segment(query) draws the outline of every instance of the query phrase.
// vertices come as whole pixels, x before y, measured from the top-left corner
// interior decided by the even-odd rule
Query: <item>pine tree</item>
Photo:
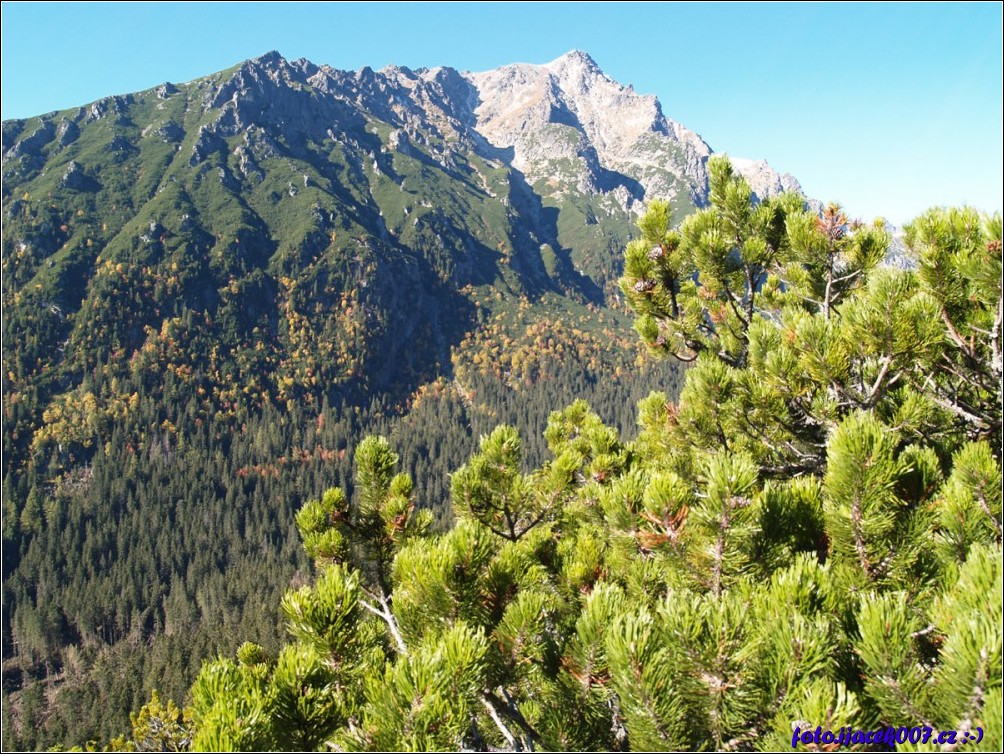
[[[355,494],[332,490],[302,508],[296,520],[315,571],[312,583],[287,593],[281,606],[291,641],[273,657],[255,644],[204,666],[192,692],[193,745],[197,748],[768,750],[791,747],[796,729],[902,726],[984,731],[980,749],[996,749],[1002,742],[1001,528],[999,391],[985,379],[994,372],[999,289],[978,270],[1000,221],[938,210],[907,234],[921,254],[920,271],[881,269],[889,237],[882,226],[855,226],[834,206],[817,219],[790,197],[758,203],[725,162],[715,162],[711,208],[673,231],[666,205],[656,204],[640,222],[644,240],[629,245],[623,289],[636,312],[641,336],[654,351],[694,359],[678,404],[655,392],[638,405],[638,439],[626,442],[582,401],[552,414],[543,433],[551,458],[526,471],[523,438],[510,425],[494,429],[450,481],[456,519],[448,531],[433,533],[387,439],[371,437],[357,447]],[[948,269],[954,283],[945,287],[926,267]]]
[[[932,209],[906,226],[906,244],[918,255],[919,265],[917,275],[924,292],[933,298],[945,333],[945,347],[935,362],[933,372],[919,377],[924,393],[939,406],[952,413],[961,429],[972,439],[988,439],[1000,459],[1002,388],[1002,320],[1004,316],[1004,296],[1002,292],[1002,220],[1000,215],[982,216],[972,209]]]

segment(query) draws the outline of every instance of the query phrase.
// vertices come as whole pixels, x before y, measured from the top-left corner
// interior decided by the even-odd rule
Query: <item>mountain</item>
[[[547,194],[610,194],[625,210],[648,195],[674,199],[682,206],[705,202],[707,177],[704,164],[711,150],[698,135],[664,116],[656,97],[640,95],[606,77],[589,56],[575,50],[544,66],[512,65],[467,77],[476,89],[479,101],[474,110],[477,130],[495,147],[513,150],[512,165],[524,173],[530,182]],[[561,181],[565,175],[574,176],[574,181]]]
[[[665,116],[657,100],[614,82],[585,54],[575,50],[546,65],[512,65],[478,74],[448,68],[341,71],[272,53],[186,84],[170,84],[2,125],[4,689],[17,698],[13,744],[29,748],[110,736],[155,686],[181,699],[201,658],[225,651],[237,635],[275,647],[277,622],[267,612],[303,563],[291,520],[301,502],[335,484],[351,489],[351,449],[367,432],[389,434],[417,483],[418,498],[445,522],[450,516],[447,472],[473,452],[478,435],[504,420],[520,426],[531,465],[543,455],[541,436],[550,409],[585,396],[605,418],[631,433],[634,419],[624,409],[655,386],[674,394],[678,376],[671,364],[641,366],[640,348],[615,285],[638,212],[652,198],[669,198],[678,218],[707,203],[707,145],[697,134]],[[759,193],[798,188],[763,163],[739,164]],[[109,658],[129,676],[110,683]]]
[[[146,203],[185,173],[201,175],[213,170],[226,191],[249,194],[262,182],[281,195],[312,187],[336,199],[382,211],[383,194],[398,193],[397,213],[376,222],[377,235],[401,231],[404,214],[416,210],[407,200],[422,189],[394,169],[399,155],[420,163],[440,177],[463,180],[467,189],[509,205],[520,204],[544,242],[565,241],[576,262],[587,263],[600,252],[598,239],[571,231],[575,220],[594,226],[601,217],[623,229],[645,200],[668,197],[681,215],[706,203],[708,145],[694,132],[664,116],[656,97],[637,94],[607,77],[587,54],[574,50],[546,65],[514,64],[483,73],[461,73],[449,68],[340,71],[301,60],[289,63],[274,51],[224,72],[181,86],[168,84],[137,94],[106,98],[87,107],[3,125],[5,190],[35,182],[44,171],[68,189],[101,193],[97,173],[108,158],[121,167],[142,161],[144,197],[133,195],[134,204]],[[760,193],[801,189],[791,176],[780,177],[766,163],[735,159],[735,164]],[[368,198],[338,196],[333,187],[366,183]],[[286,168],[286,184],[275,178],[262,164]],[[615,257],[599,261],[605,283]],[[534,205],[557,209],[557,213],[533,213]],[[591,235],[612,233],[606,224]],[[557,216],[551,228],[544,217]],[[380,185],[391,181],[396,191]]]

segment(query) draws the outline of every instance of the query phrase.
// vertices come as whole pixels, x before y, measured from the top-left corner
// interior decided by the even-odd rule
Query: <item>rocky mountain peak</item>
[[[560,76],[575,76],[583,78],[606,77],[598,65],[589,54],[575,48],[543,66],[549,70]]]
[[[571,175],[580,189],[592,193],[619,190],[618,201],[624,209],[646,196],[676,197],[685,202],[700,204],[700,197],[707,180],[705,161],[712,151],[697,134],[665,117],[655,95],[642,95],[608,77],[587,53],[575,49],[543,65],[515,64],[480,73],[465,74],[477,90],[476,128],[494,147],[513,150],[513,164],[527,175],[530,181],[548,180],[557,172]]]
[[[774,196],[786,192],[793,192],[804,196],[804,192],[798,180],[789,173],[780,174],[764,159],[756,160],[728,155],[733,167],[747,182],[755,194],[760,197]],[[822,211],[822,204],[815,200],[809,200],[810,204],[818,211]]]
[[[558,200],[570,192],[611,201],[623,212],[634,213],[653,198],[668,198],[682,214],[707,202],[707,162],[712,148],[695,132],[666,116],[656,96],[641,94],[606,75],[590,54],[576,48],[544,64],[515,63],[484,72],[461,72],[449,67],[411,69],[393,64],[377,72],[368,67],[352,72],[316,65],[305,59],[290,62],[274,50],[182,88],[165,85],[150,92],[159,99],[198,97],[191,104],[203,111],[188,160],[196,166],[227,148],[226,141],[243,134],[250,157],[264,159],[275,151],[273,141],[283,138],[299,144],[328,139],[359,145],[366,140],[367,122],[384,121],[394,135],[390,150],[423,149],[434,163],[453,170],[459,154],[471,150],[518,171],[529,186]],[[76,140],[83,125],[108,113],[122,120],[133,101],[128,98],[109,98],[94,104],[86,122],[75,116],[62,125],[48,117],[33,125],[25,121],[4,124],[4,160],[26,155],[22,162],[39,163],[53,140],[63,146]],[[802,189],[793,177],[776,173],[766,162],[732,158],[737,168],[760,196]],[[177,114],[147,128],[182,147],[187,131]]]
[[[304,70],[309,67],[317,68],[307,60],[300,60],[290,63],[278,52],[273,50],[262,55],[245,61],[238,66],[233,77],[246,81],[257,82],[268,80],[276,84],[287,84],[291,81],[302,77]]]
[[[257,66],[279,68],[288,65],[286,59],[276,50],[271,50],[258,57],[253,58],[246,62]]]
[[[656,96],[638,93],[607,76],[589,54],[576,48],[545,64],[515,63],[484,72],[460,72],[448,67],[414,70],[393,64],[377,72],[367,66],[353,73],[314,65],[305,59],[290,63],[274,50],[241,64],[206,97],[206,105],[222,112],[211,130],[227,137],[254,125],[278,133],[292,130],[317,136],[335,132],[370,116],[386,121],[420,144],[431,134],[457,146],[483,145],[487,155],[506,154],[531,185],[547,180],[560,194],[570,189],[590,195],[611,195],[623,211],[634,211],[654,196],[675,200],[680,207],[701,206],[706,201],[708,144],[695,132],[665,116]],[[778,175],[767,163],[736,159],[737,167],[760,196],[801,189],[794,177]],[[451,162],[445,154],[432,157],[445,165]]]
[[[555,67],[561,65],[579,64],[592,68],[601,73],[598,65],[588,52],[575,48],[563,54],[546,65],[549,67]]]

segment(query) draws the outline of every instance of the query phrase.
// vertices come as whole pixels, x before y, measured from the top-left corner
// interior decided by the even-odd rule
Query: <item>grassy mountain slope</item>
[[[583,395],[615,424],[632,424],[624,409],[654,385],[673,391],[676,375],[669,367],[649,367],[633,379],[621,378],[639,355],[628,321],[607,296],[632,216],[607,193],[586,193],[562,183],[538,187],[474,130],[469,110],[470,82],[447,69],[431,74],[332,71],[271,54],[204,79],[101,100],[92,105],[3,124],[3,384],[4,688],[11,702],[6,746],[26,748],[110,737],[154,687],[181,698],[202,658],[231,650],[237,636],[277,646],[273,608],[281,591],[304,568],[290,517],[304,500],[335,484],[350,486],[349,460],[355,443],[370,431],[391,435],[418,483],[423,504],[449,520],[447,471],[472,453],[478,436],[504,420],[523,428],[531,464],[544,454],[541,432],[549,409]]]

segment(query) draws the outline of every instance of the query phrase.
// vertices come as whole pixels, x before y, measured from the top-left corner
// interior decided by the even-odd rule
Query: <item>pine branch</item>
[[[865,408],[860,399],[854,395],[849,391],[839,382],[832,380],[828,383],[833,395],[841,399],[840,404],[841,408]],[[862,392],[863,390],[863,385],[859,378],[859,385]]]
[[[887,374],[893,359],[893,355],[886,355],[882,361],[882,367],[872,386],[864,403],[865,407],[871,408],[885,393],[899,381],[902,376],[903,372],[898,372],[889,380],[887,384],[883,385],[883,381]]]
[[[986,646],[980,647],[980,660],[977,666],[976,671],[975,685],[968,701],[968,708],[964,719],[970,721],[978,717],[983,706],[985,698],[985,689],[990,685],[990,679],[988,671],[989,659]]]
[[[714,562],[712,574],[712,590],[715,597],[719,598],[721,594],[722,571],[724,555],[725,535],[725,528],[728,524],[728,519],[726,514],[723,518],[719,532],[713,552]]]
[[[750,500],[732,494],[723,504],[724,509],[720,518],[717,539],[713,550],[712,589],[715,598],[721,597],[724,566],[726,537],[731,523],[731,515],[734,510],[749,504]]]
[[[638,662],[631,661],[631,669],[637,684],[637,692],[642,706],[653,728],[661,740],[666,742],[670,742],[670,733],[663,724],[661,717],[643,679],[643,674],[641,666]]]
[[[978,503],[981,509],[989,518],[997,534],[998,540],[1000,540],[1002,533],[1002,529],[1001,525],[994,516],[987,502],[983,489],[981,488],[977,496]]]
[[[749,320],[742,314],[737,305],[737,302],[741,304],[743,303],[741,298],[737,297],[731,290],[727,282],[724,279],[722,282],[724,290],[727,295],[727,300],[736,316],[744,326],[744,331],[749,325]]]
[[[950,400],[942,396],[938,387],[934,382],[932,377],[928,376],[924,386],[931,389],[932,393],[929,397],[938,405],[953,413],[967,422],[982,430],[990,429],[986,419],[962,407],[960,399]]]
[[[612,694],[606,705],[611,709],[611,731],[619,751],[629,751],[629,735],[624,723],[622,715],[616,694]]]
[[[795,292],[803,302],[812,304],[821,310],[823,309],[825,305],[824,301],[821,301],[804,294]],[[782,282],[791,290],[792,285],[789,281],[782,278]]]
[[[503,695],[504,701],[498,698],[493,692],[486,690],[482,692],[481,699],[493,720],[515,751],[536,751],[534,743],[541,743],[541,736],[523,716],[515,702],[504,688],[499,687],[499,692]],[[521,729],[525,735],[517,737],[509,727],[504,723],[499,715],[500,712]]]
[[[718,350],[717,357],[728,365],[734,368],[740,368],[742,364],[741,360],[734,357],[722,350]]]
[[[729,443],[723,427],[718,413],[716,411],[715,418],[715,422],[720,442],[724,450],[729,451]]]
[[[832,302],[832,289],[834,282],[833,275],[834,269],[834,257],[832,253],[828,253],[826,269],[827,275],[827,280],[822,308],[824,319],[828,321],[830,318],[830,313]]]
[[[841,276],[834,279],[834,283],[841,283],[855,278],[862,274],[862,270],[857,270],[853,272],[846,275]]]
[[[504,737],[508,743],[512,751],[522,751],[522,747],[518,744],[515,736],[502,720],[494,706],[489,700],[487,696],[487,691],[481,695],[481,700],[488,714]]]
[[[478,517],[478,523],[482,525],[490,531],[503,539],[511,541],[515,541],[511,535],[500,529],[496,528],[486,521],[482,520]]]
[[[780,446],[771,440],[764,430],[759,429],[757,425],[750,421],[749,414],[744,414],[741,418],[749,435],[754,436],[778,459],[786,459],[786,454],[794,456],[802,462],[793,462],[776,466],[761,466],[762,473],[767,474],[772,473],[776,475],[780,473],[787,476],[793,473],[810,471],[818,469],[822,464],[821,453],[804,452],[796,447],[791,440],[783,440]],[[776,423],[793,435],[797,436],[795,429],[776,417],[772,417]],[[825,444],[815,444],[821,451],[825,448]]]
[[[992,358],[991,367],[997,378],[998,385],[1000,384],[1003,366],[1002,365],[1001,339],[1002,325],[1002,321],[1004,321],[1004,293],[998,299],[994,322],[990,336]]]
[[[959,370],[952,359],[947,355],[943,355],[942,364],[941,368],[946,372],[959,380],[960,382],[965,383],[978,390],[989,390],[986,385],[978,381],[971,375]]]
[[[541,736],[525,718],[522,714],[512,697],[504,687],[499,687],[499,691],[505,700],[506,705],[506,709],[509,714],[530,737],[530,742],[537,741],[541,741]],[[533,750],[532,744],[529,750]]]
[[[477,725],[476,718],[472,713],[471,718],[469,732],[469,740],[461,740],[461,750],[470,751],[487,751],[487,746]]]
[[[717,331],[714,327],[710,326],[704,322],[697,323],[697,327],[707,338],[713,338],[717,336]]]
[[[408,655],[407,647],[400,632],[395,619],[389,605],[387,597],[382,593],[378,595],[374,595],[367,590],[363,590],[372,597],[371,599],[375,597],[380,603],[383,609],[379,609],[361,598],[359,602],[364,608],[380,618],[386,623],[397,646],[400,653],[404,656]]]
[[[866,576],[871,579],[872,574],[870,561],[869,561],[863,535],[861,501],[859,495],[856,493],[851,505],[851,521],[855,547],[861,565]]]
[[[518,538],[516,535],[516,525],[510,508],[508,502],[508,495],[503,495],[502,511],[505,517],[506,522],[509,529],[509,536],[506,538],[515,542]]]
[[[520,538],[543,521],[547,515],[552,510],[564,491],[563,489],[558,489],[553,494],[537,516],[531,521],[521,533]]]
[[[815,459],[801,463],[792,463],[769,466],[762,466],[761,471],[764,477],[779,478],[783,478],[795,476],[800,476],[804,474],[814,473],[820,470],[821,466],[820,462]]]
[[[668,271],[669,280],[665,281],[664,285],[668,290],[670,295],[671,315],[673,319],[679,318],[679,309],[677,297],[677,276],[674,271]],[[659,243],[664,255],[668,255],[669,251],[664,243]]]
[[[762,285],[762,270],[757,272],[754,277],[753,265],[745,265],[745,269],[748,289],[748,300],[746,306],[747,317],[746,321],[747,329],[752,320],[755,309],[755,299],[757,286]]]
[[[915,720],[928,727],[933,728],[937,727],[914,705],[910,694],[904,691],[898,680],[890,675],[876,680],[886,684],[903,708],[907,713],[909,719]]]
[[[974,357],[971,347],[959,334],[946,309],[942,306],[942,318],[948,330],[949,335],[963,353],[969,359],[973,359]]]
[[[801,417],[802,421],[802,425],[794,425],[779,416],[773,417],[773,420],[795,437],[799,437],[806,425],[819,428],[824,428],[827,424],[816,418],[812,413],[809,405],[807,405],[802,397],[794,397],[789,400],[789,407]],[[826,442],[812,442],[806,441],[810,446],[818,448],[821,451],[825,450]]]

